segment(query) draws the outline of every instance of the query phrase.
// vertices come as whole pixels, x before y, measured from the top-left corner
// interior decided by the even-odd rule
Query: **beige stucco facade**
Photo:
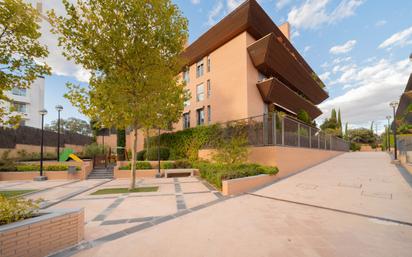
[[[256,85],[259,79],[259,74],[257,70],[254,66],[247,51],[247,46],[256,41],[248,32],[245,31],[223,45],[188,68],[189,74],[189,80],[186,87],[191,96],[189,103],[184,109],[184,113],[190,114],[190,127],[197,126],[197,110],[204,108],[205,120],[204,124],[210,124],[214,123],[240,119],[263,114],[266,109]],[[197,100],[197,86],[202,84],[204,85],[204,99],[200,101]],[[203,61],[204,73],[199,78],[196,74],[197,65]],[[183,129],[183,119],[174,125],[174,130],[179,130]],[[209,119],[208,105],[210,106],[211,114]],[[208,60],[210,60],[210,71],[208,68]],[[210,94],[208,91],[208,83],[210,83]]]

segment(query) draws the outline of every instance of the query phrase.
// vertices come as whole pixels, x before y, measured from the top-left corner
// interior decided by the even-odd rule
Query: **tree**
[[[351,139],[349,140],[357,143],[366,144],[372,144],[372,145],[376,143],[377,139],[374,133],[369,129],[363,128],[359,128],[357,129],[350,129],[348,132],[348,138]]]
[[[86,121],[72,117],[65,120],[66,119],[60,119],[60,125],[61,131],[66,131],[72,133],[83,134],[81,135],[91,136],[92,132],[90,124]],[[56,132],[58,131],[58,122],[59,121],[55,120],[50,123],[52,124],[48,124],[44,127],[47,129]]]
[[[29,4],[24,3],[22,0],[4,0],[0,2],[0,125],[15,125],[19,123],[21,116],[15,112],[13,104],[9,109],[7,103],[12,103],[10,98],[6,96],[6,92],[11,90],[15,87],[26,89],[30,87],[34,80],[38,77],[50,74],[50,67],[45,64],[40,62],[40,59],[47,57],[48,53],[47,48],[41,45],[38,40],[41,35],[39,31],[39,26],[36,22],[38,15],[37,11]]]
[[[91,72],[91,77],[87,88],[72,84],[68,84],[69,92],[66,96],[82,113],[98,121],[102,127],[131,128],[134,136],[132,150],[131,174],[132,172],[131,188],[135,188],[136,154],[138,129],[145,125],[145,118],[152,117],[157,108],[180,116],[184,99],[184,86],[176,76],[182,67],[182,61],[180,55],[187,38],[187,21],[182,15],[176,5],[169,0],[131,0],[127,1],[107,0],[79,0],[76,5],[70,4],[67,0],[63,0],[67,15],[57,17],[53,11],[48,14],[54,26],[54,32],[59,34],[59,44],[63,47],[65,56],[79,64]],[[166,123],[166,119],[173,120],[179,118],[159,115],[158,122],[162,125]]]
[[[334,135],[340,137],[342,137],[342,128],[341,121],[339,121],[341,118],[340,110],[339,109],[339,114],[337,118],[336,110],[334,109],[332,109],[331,116],[329,119],[327,117],[321,125],[320,127],[323,132]]]

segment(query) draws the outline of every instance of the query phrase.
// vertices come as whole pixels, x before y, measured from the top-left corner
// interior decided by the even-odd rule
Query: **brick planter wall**
[[[270,175],[262,174],[260,175],[252,176],[235,179],[227,180],[223,180],[222,183],[222,194],[226,196],[229,195],[234,195],[243,193],[266,185],[278,179],[279,178],[275,175]]]
[[[48,255],[74,245],[83,240],[84,236],[84,209],[72,209],[70,210],[62,210],[50,211],[37,217],[5,225],[0,226],[0,257],[22,256],[38,257]]]

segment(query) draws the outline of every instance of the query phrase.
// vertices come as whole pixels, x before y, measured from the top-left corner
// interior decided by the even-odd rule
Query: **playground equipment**
[[[74,154],[74,150],[70,148],[67,148],[60,154],[59,159],[60,162],[64,162],[68,160],[70,158],[75,161],[78,162],[83,162],[78,156]]]

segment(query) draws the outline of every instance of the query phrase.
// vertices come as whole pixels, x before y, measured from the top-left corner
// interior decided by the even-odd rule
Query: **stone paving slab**
[[[45,181],[0,181],[0,190],[42,190],[47,188],[54,187],[66,184],[72,182],[76,181],[74,180],[49,180]]]
[[[245,195],[228,200],[198,211],[166,222],[154,227],[150,227],[122,238],[104,243],[93,248],[77,253],[76,256],[140,256],[144,257],[153,256],[189,256],[194,257],[235,256],[239,257],[260,256],[333,256],[343,257],[372,256],[376,257],[385,256],[409,256],[412,251],[412,228],[408,226],[374,220],[354,215],[344,214],[331,211],[286,203],[249,195]]]
[[[412,189],[402,176],[396,166],[390,163],[390,157],[384,152],[362,153],[358,152],[341,155],[329,161],[309,169],[296,175],[259,190],[253,193],[262,196],[288,200],[364,214],[383,217],[408,222],[412,222]]]

